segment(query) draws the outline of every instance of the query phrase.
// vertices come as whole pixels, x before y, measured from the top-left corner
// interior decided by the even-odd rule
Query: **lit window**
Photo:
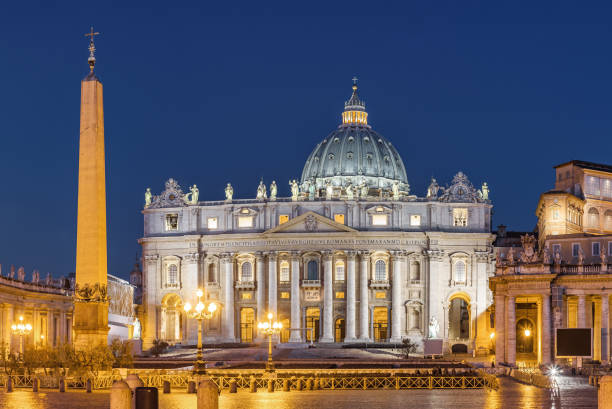
[[[337,223],[344,224],[345,220],[345,218],[344,214],[335,214],[334,217],[334,221]]]
[[[572,256],[574,257],[578,257],[580,246],[578,243],[574,243],[573,245],[572,243]]]
[[[598,242],[593,242],[592,245],[592,255],[595,256],[599,256],[600,254],[600,243]]]
[[[239,216],[238,219],[238,227],[241,228],[246,228],[253,227],[253,217],[251,216]]]
[[[375,298],[378,299],[385,299],[386,297],[386,292],[376,292],[375,294]]]
[[[243,292],[241,298],[244,300],[251,300],[252,298],[252,293],[250,292]]]
[[[601,195],[608,198],[612,198],[612,180],[610,179],[601,179]]]
[[[280,282],[289,282],[290,280],[290,270],[289,263],[286,261],[282,261],[280,265]]]
[[[340,282],[344,282],[345,280],[345,267],[344,262],[340,261],[336,263],[335,274],[335,281]]]
[[[383,281],[387,280],[387,273],[386,264],[384,260],[377,260],[375,264],[375,280],[378,281]]]
[[[453,210],[453,226],[463,227],[468,225],[468,210],[465,208],[456,208],[454,209]]]
[[[178,229],[178,215],[176,214],[167,214],[166,217],[166,231],[177,231]]]
[[[218,219],[215,217],[211,217],[207,219],[207,225],[208,229],[217,229],[218,227]]]
[[[338,299],[344,299],[345,297],[345,296],[344,292],[336,292],[335,294],[335,298]]]
[[[278,224],[280,225],[289,221],[289,215],[283,214],[281,215],[279,215],[279,219]]]
[[[372,215],[372,225],[377,226],[386,226],[387,224],[388,216],[385,214],[375,214],[377,215]]]
[[[588,223],[589,227],[595,228],[599,228],[599,212],[594,208],[590,208],[588,212]]]
[[[420,226],[421,224],[421,216],[419,215],[411,215],[410,218],[410,225],[413,226]]]
[[[280,297],[282,299],[289,299],[290,297],[290,293],[288,292],[281,292]]]
[[[249,262],[244,262],[241,267],[241,281],[245,282],[252,281],[253,281],[252,264]]]
[[[600,194],[600,178],[592,176],[585,176],[585,180],[586,184],[585,189],[585,193],[590,195],[599,196]]]
[[[168,265],[168,284],[174,285],[177,284],[178,280],[178,268],[176,264],[172,264]]]
[[[559,210],[557,209],[553,209],[552,216],[553,220],[559,220],[560,216],[559,218]]]
[[[455,263],[454,268],[454,281],[458,283],[465,283],[466,281],[466,266],[465,262],[460,260]]]

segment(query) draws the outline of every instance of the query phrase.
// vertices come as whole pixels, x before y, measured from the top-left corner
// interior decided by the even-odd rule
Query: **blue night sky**
[[[611,164],[609,136],[612,132],[612,44],[610,3],[578,2],[384,2],[217,2],[151,2],[125,7],[123,2],[4,2],[0,7],[0,171],[2,178],[0,262],[61,275],[74,271],[75,261],[80,81],[88,73],[86,32],[91,24],[103,34],[97,39],[97,74],[104,85],[106,146],[109,272],[125,277],[133,265],[142,231],[143,192],[147,186],[159,194],[168,178],[173,177],[185,187],[197,183],[201,200],[222,200],[225,183],[231,182],[239,198],[255,197],[257,182],[277,180],[281,195],[289,195],[288,179],[300,177],[303,164],[313,147],[339,124],[344,101],[350,97],[352,76],[359,76],[360,96],[366,101],[370,124],[396,146],[405,164],[413,193],[423,196],[432,174],[444,185],[461,169],[477,187],[488,181],[494,206],[494,225],[503,223],[515,230],[532,230],[536,221],[534,211],[540,193],[554,186],[553,166],[573,158]]]

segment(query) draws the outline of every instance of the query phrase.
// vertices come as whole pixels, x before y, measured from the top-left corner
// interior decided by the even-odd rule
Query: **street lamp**
[[[202,347],[202,321],[205,319],[211,319],[217,308],[217,304],[213,302],[206,304],[201,299],[204,293],[201,289],[196,290],[197,302],[194,309],[188,301],[184,306],[185,311],[190,318],[195,318],[198,322],[198,332],[197,355],[196,362],[194,366],[194,374],[199,375],[204,375],[206,372],[206,363],[203,358]]]
[[[259,330],[269,337],[268,360],[266,366],[266,371],[270,372],[274,372],[274,365],[272,359],[272,335],[279,334],[282,329],[282,323],[272,321],[273,317],[273,313],[268,313],[267,317],[269,321],[257,323]]]
[[[31,333],[32,329],[32,325],[28,323],[24,324],[23,321],[23,316],[19,316],[19,323],[17,324],[12,324],[11,328],[14,335],[19,335],[20,339],[20,353],[23,354],[23,337],[24,335],[28,335]]]

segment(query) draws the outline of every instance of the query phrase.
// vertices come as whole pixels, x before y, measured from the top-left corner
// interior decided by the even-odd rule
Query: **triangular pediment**
[[[356,232],[357,230],[320,215],[311,211],[309,211],[280,225],[265,232],[266,234],[273,233],[313,233],[336,232]]]

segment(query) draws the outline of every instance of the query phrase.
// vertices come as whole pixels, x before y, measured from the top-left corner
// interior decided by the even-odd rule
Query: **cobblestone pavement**
[[[502,378],[501,382],[502,388],[498,391],[474,390],[398,390],[348,391],[323,391],[281,392],[269,393],[261,391],[254,394],[242,391],[237,394],[223,393],[220,398],[220,409],[249,409],[253,408],[294,409],[318,409],[327,408],[342,409],[346,408],[355,409],[400,409],[441,409],[445,408],[462,409],[565,408],[571,409],[597,408],[597,400],[596,389],[588,385],[585,381],[564,380],[559,398],[551,398],[549,391],[517,383],[507,378]],[[58,409],[62,408],[79,409],[109,409],[109,391],[100,391],[90,394],[79,391],[66,393],[50,392],[33,393],[25,390],[18,390],[9,394],[0,391],[0,409]],[[180,392],[168,395],[160,394],[160,409],[196,409],[196,396]]]

